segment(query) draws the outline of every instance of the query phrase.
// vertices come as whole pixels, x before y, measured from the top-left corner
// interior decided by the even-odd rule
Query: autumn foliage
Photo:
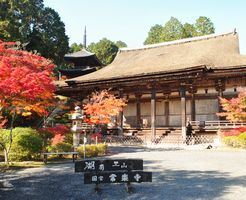
[[[0,111],[6,110],[27,116],[34,112],[42,116],[47,114],[46,108],[51,105],[51,101],[55,87],[53,83],[52,73],[54,66],[51,62],[40,56],[24,51],[15,49],[15,43],[11,42],[6,43],[0,40]]]
[[[111,122],[111,117],[116,115],[121,111],[122,111],[124,106],[126,106],[126,102],[124,99],[118,98],[111,94],[106,90],[102,90],[101,92],[94,92],[89,99],[89,103],[87,103],[84,107],[84,111],[86,115],[86,118],[87,122],[95,124],[107,124]]]
[[[235,122],[242,122],[246,121],[246,90],[241,89],[239,94],[237,98],[228,99],[222,98],[220,98],[220,101],[223,108],[224,112],[217,114],[220,116],[225,116],[227,120]],[[221,132],[223,140],[224,143],[229,146],[246,148],[246,127],[240,127],[227,131],[223,131]]]
[[[224,112],[217,114],[220,116],[225,116],[227,120],[232,121],[246,121],[246,92],[245,88],[244,90],[241,89],[239,94],[237,98],[228,99],[222,98],[220,98],[220,102],[223,108]]]
[[[0,117],[0,130],[2,127],[3,129],[7,121],[7,119],[1,116]]]
[[[235,128],[231,130],[227,131],[223,131],[223,135],[221,135],[225,137],[230,136],[238,136],[243,133],[246,132],[246,127],[237,127],[239,128]]]
[[[5,159],[5,163],[8,164],[8,160],[9,154],[12,144],[14,121],[17,114],[24,116],[29,116],[34,112],[40,116],[44,116],[48,114],[47,108],[52,105],[53,99],[53,93],[55,89],[53,82],[52,74],[54,66],[51,62],[42,57],[25,51],[15,49],[15,43],[11,42],[4,42],[0,40],[0,117],[5,113],[9,114],[12,116],[10,125],[9,140],[7,143],[0,141],[0,144],[4,150]],[[2,127],[5,123],[4,120],[6,120],[5,118],[1,118],[0,124]]]
[[[58,125],[54,127],[46,127],[39,130],[39,131],[42,135],[44,138],[44,136],[48,137],[45,139],[50,139],[51,141],[51,145],[55,145],[60,142],[64,142],[65,135],[70,132],[69,126],[68,128],[66,125],[60,124],[62,125]]]

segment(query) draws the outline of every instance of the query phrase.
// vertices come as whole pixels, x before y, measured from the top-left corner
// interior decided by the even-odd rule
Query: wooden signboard
[[[113,171],[128,170],[126,171],[135,170],[143,170],[143,160],[141,159],[109,159],[105,160],[87,160],[79,161],[75,162],[75,172],[98,172],[109,171]]]
[[[88,159],[81,161],[75,161],[75,172],[84,172],[84,184],[96,184],[95,191],[98,193],[99,189],[98,185],[102,183],[126,183],[128,192],[132,192],[132,188],[130,187],[130,183],[135,182],[135,183],[148,182],[152,182],[152,172],[146,172],[142,171],[143,169],[143,159],[109,159],[103,160]]]
[[[123,172],[118,171],[116,172],[97,172],[99,173],[93,172],[88,172],[84,173],[84,184],[90,184],[111,183],[126,183],[133,182],[137,183],[146,182],[152,182],[152,173],[150,172],[137,171]]]

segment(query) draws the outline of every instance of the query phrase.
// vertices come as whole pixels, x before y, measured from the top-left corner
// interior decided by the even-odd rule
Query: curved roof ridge
[[[194,37],[181,39],[180,40],[176,40],[165,42],[153,44],[148,45],[144,45],[140,47],[133,47],[127,48],[129,47],[121,48],[119,50],[119,52],[131,51],[142,50],[154,48],[165,46],[174,45],[176,45],[191,42],[199,41],[213,38],[222,37],[227,35],[236,34],[238,34],[234,31],[232,32],[223,33],[217,34],[213,34],[201,36]]]
[[[65,54],[64,57],[85,57],[95,55],[95,53],[90,52],[83,48],[83,49],[80,50],[76,52]]]

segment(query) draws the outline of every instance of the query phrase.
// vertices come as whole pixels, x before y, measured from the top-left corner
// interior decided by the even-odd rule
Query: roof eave
[[[117,81],[118,82],[123,82],[127,80],[133,80],[142,79],[142,78],[146,79],[160,75],[161,76],[168,76],[176,74],[181,76],[184,72],[189,73],[199,72],[203,72],[208,70],[206,66],[204,65],[200,66],[197,66],[185,69],[174,70],[159,72],[148,73],[135,75],[133,76],[128,76],[116,77],[105,79],[94,79],[89,81],[83,80],[79,81],[75,80],[76,78],[70,81],[71,80],[67,80],[66,83],[69,85],[96,85],[102,83],[108,83]]]

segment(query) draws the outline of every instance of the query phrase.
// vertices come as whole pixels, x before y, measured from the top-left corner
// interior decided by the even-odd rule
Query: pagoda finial
[[[86,48],[86,27],[85,25],[84,34],[84,43],[83,44],[85,50]]]

